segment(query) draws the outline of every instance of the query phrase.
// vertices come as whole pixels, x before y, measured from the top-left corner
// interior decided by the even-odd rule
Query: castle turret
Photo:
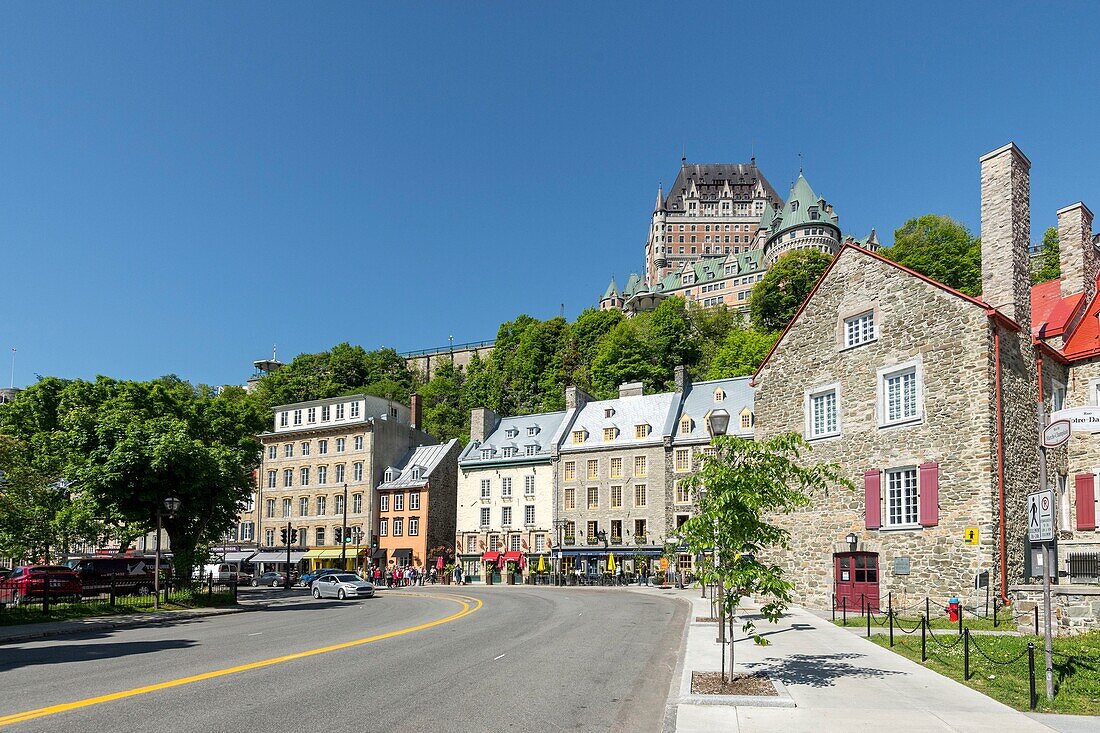
[[[768,225],[769,230],[763,245],[765,266],[770,267],[784,254],[797,249],[816,249],[832,256],[839,250],[841,239],[838,217],[831,204],[815,193],[801,172],[792,186],[786,204],[778,210]],[[768,219],[766,211],[759,224],[762,229]]]

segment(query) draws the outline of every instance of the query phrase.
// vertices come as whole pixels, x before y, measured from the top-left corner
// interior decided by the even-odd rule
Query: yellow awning
[[[304,559],[338,559],[341,557],[342,549],[311,549],[304,554]],[[345,549],[345,557],[355,557],[357,553],[355,547]]]

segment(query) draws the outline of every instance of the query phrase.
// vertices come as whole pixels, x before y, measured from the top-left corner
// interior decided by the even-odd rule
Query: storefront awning
[[[373,560],[385,560],[387,556],[387,550],[383,549],[377,549],[372,553],[371,558]]]
[[[358,554],[355,548],[347,548],[343,550],[339,549],[316,549],[310,550],[304,554],[304,558],[309,559],[338,559],[343,555],[345,557],[354,557]]]
[[[502,559],[503,562],[520,562],[523,553],[516,551],[510,551],[505,553]]]
[[[268,552],[259,552],[251,557],[252,563],[285,563],[287,559],[287,552],[281,551]],[[303,559],[306,555],[306,551],[294,551],[292,550],[290,554],[291,563],[296,563]]]
[[[490,551],[486,551],[482,556],[482,561],[488,563],[494,563],[498,562],[500,556],[500,552]]]
[[[404,559],[411,560],[412,556],[412,550],[408,548],[404,548],[400,549],[393,550],[393,557],[396,559]]]
[[[223,555],[219,554],[218,557],[224,557],[226,562],[243,562],[247,561],[257,553],[253,550],[246,551],[241,551],[227,552]]]

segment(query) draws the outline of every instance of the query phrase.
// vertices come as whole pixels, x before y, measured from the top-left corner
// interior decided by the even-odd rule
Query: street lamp
[[[858,536],[853,532],[849,532],[845,539],[848,545],[849,545],[850,551],[854,553],[856,551],[858,544]]]
[[[730,420],[730,416],[729,412],[721,408],[711,411],[709,418],[710,432],[712,436],[726,435]]]
[[[154,610],[159,610],[160,585],[161,544],[162,522],[162,506],[158,504],[156,510],[157,523],[156,546],[154,587]],[[168,513],[168,517],[173,517],[178,510],[181,503],[179,499],[174,497],[167,497],[163,503],[163,507]]]

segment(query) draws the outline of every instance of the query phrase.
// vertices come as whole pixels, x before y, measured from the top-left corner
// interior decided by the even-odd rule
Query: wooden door
[[[864,603],[877,612],[879,608],[879,573],[877,553],[858,552],[860,553],[842,553],[834,555],[834,588],[836,609],[840,609],[846,606],[848,612],[859,612]]]

